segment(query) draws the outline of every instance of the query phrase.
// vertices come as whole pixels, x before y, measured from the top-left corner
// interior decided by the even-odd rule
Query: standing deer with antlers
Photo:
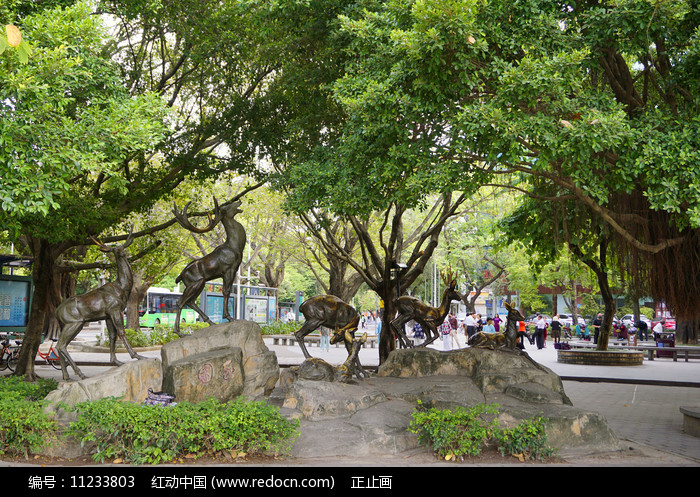
[[[110,347],[110,363],[116,365],[122,364],[116,358],[116,337],[121,339],[131,357],[141,359],[145,358],[134,352],[124,333],[124,325],[123,312],[133,285],[133,276],[126,249],[134,241],[131,231],[124,244],[119,246],[109,247],[93,239],[96,244],[103,252],[114,254],[117,270],[117,279],[85,294],[73,296],[64,300],[57,308],[55,312],[57,318],[61,325],[61,330],[57,344],[57,350],[60,360],[64,381],[69,379],[67,368],[68,363],[82,380],[85,377],[67,351],[68,344],[78,335],[85,323],[101,320],[105,320],[109,335]]]
[[[424,347],[436,340],[439,336],[437,328],[442,324],[449,311],[451,300],[461,300],[461,295],[456,291],[457,277],[451,274],[446,277],[443,273],[442,280],[447,286],[443,293],[440,305],[436,308],[428,305],[413,296],[402,296],[393,301],[398,315],[390,324],[398,337],[401,348],[413,347],[405,333],[404,327],[407,322],[414,320],[421,324],[426,333],[426,340],[418,346]]]
[[[188,218],[187,211],[189,202],[180,213],[175,206],[173,212],[179,223],[185,228],[194,233],[203,233],[209,231],[221,222],[225,230],[226,236],[225,242],[217,247],[209,254],[188,264],[176,279],[176,283],[182,281],[186,287],[177,304],[177,313],[174,328],[175,333],[181,336],[179,329],[181,311],[186,306],[192,307],[210,326],[214,324],[211,320],[194,302],[203,289],[207,281],[218,278],[222,278],[223,309],[222,318],[233,321],[229,311],[229,301],[232,288],[238,269],[242,261],[246,240],[246,233],[243,225],[236,220],[235,216],[240,212],[241,201],[229,202],[219,207],[215,198],[214,216],[209,216],[209,225],[203,228],[198,228],[192,225]]]

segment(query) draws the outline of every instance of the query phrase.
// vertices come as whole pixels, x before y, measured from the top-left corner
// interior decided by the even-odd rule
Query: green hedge
[[[51,391],[57,388],[57,382],[52,379],[41,379],[36,382],[27,382],[23,377],[13,376],[5,376],[0,378],[0,454],[11,456],[27,456],[54,442],[57,437],[57,424],[50,415],[44,413],[44,397]]]
[[[133,464],[153,464],[167,462],[189,454],[216,453],[221,451],[239,453],[286,453],[298,434],[298,421],[289,421],[282,417],[277,409],[264,403],[235,400],[223,404],[213,399],[195,404],[186,402],[170,406],[152,406],[122,402],[117,399],[108,398],[76,405],[75,409],[80,418],[69,426],[68,433],[83,443],[94,443],[97,447],[92,459],[101,462],[108,458],[120,458]]]
[[[296,322],[283,322],[279,321],[265,325],[261,326],[263,336],[264,335],[273,335],[292,334],[296,332],[301,326],[301,324]]]
[[[173,330],[172,325],[156,325],[153,329],[145,330],[141,329],[137,330],[126,328],[125,333],[126,337],[132,347],[149,347],[162,345],[180,338]],[[182,324],[180,328],[181,333],[187,335],[199,329],[209,327],[208,323],[199,322],[192,324]],[[98,345],[108,345],[108,339],[106,336],[98,335]],[[118,341],[116,345],[120,346],[122,342]]]
[[[92,458],[97,461],[118,457],[127,462],[138,464],[162,463],[190,454],[196,455],[223,451],[248,454],[265,453],[286,453],[298,434],[298,421],[287,421],[275,407],[262,403],[239,400],[223,403],[211,399],[197,404],[181,403],[167,407],[130,403],[111,398],[77,404],[74,408],[79,418],[62,432],[53,416],[44,412],[44,397],[58,386],[56,380],[42,380],[27,383],[22,377],[0,377],[0,455],[26,457],[58,441],[60,437],[70,436],[82,443],[94,443],[97,449]]]

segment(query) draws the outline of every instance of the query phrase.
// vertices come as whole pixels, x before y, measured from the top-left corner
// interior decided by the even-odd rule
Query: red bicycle
[[[60,360],[57,352],[54,348],[54,344],[58,340],[55,338],[51,338],[51,344],[49,348],[46,352],[42,352],[40,347],[38,351],[38,355],[43,359],[50,365],[55,369],[59,370],[61,369]]]
[[[19,353],[21,345],[21,340],[15,340],[15,344],[11,344],[10,339],[8,335],[4,335],[4,338],[2,342],[2,349],[0,355],[0,371],[4,370],[8,368],[14,372],[19,358]]]

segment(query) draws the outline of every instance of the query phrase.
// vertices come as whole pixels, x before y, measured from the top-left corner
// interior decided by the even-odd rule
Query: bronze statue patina
[[[343,333],[339,332],[334,334],[332,343],[336,343],[343,340],[348,350],[348,356],[345,362],[339,366],[334,366],[322,359],[313,357],[306,359],[299,367],[295,368],[297,377],[306,380],[347,383],[352,381],[353,376],[362,379],[369,377],[369,373],[364,370],[360,364],[358,356],[362,345],[366,342],[367,336],[366,332],[359,339],[355,339],[349,331]]]
[[[300,309],[305,318],[305,324],[294,334],[306,359],[311,358],[305,344],[304,339],[308,334],[322,326],[335,330],[330,340],[331,344],[343,342],[349,355],[344,365],[344,374],[355,375],[359,378],[370,376],[360,365],[358,340],[355,340],[354,335],[358,328],[360,319],[359,313],[351,306],[338,297],[331,295],[321,295],[310,298],[301,304]],[[365,342],[366,336],[363,341],[359,341],[360,345]]]
[[[123,311],[125,307],[133,285],[133,276],[126,249],[133,240],[131,232],[123,245],[109,247],[93,239],[101,251],[114,254],[117,270],[117,279],[85,294],[73,296],[64,300],[57,308],[55,312],[57,319],[62,324],[57,344],[57,350],[60,360],[64,381],[69,379],[67,368],[68,363],[80,378],[84,379],[85,377],[67,351],[68,344],[78,335],[85,323],[101,320],[105,320],[109,335],[110,351],[110,363],[117,365],[121,364],[116,358],[116,337],[120,338],[132,358],[144,359],[135,353],[124,334],[124,324]]]
[[[488,348],[493,350],[501,348],[515,350],[517,345],[518,333],[518,321],[526,320],[520,311],[506,302],[505,306],[508,312],[505,332],[497,333],[488,333],[480,332],[473,335],[468,342],[469,346],[479,348]]]
[[[305,318],[305,322],[295,335],[304,355],[307,359],[311,357],[304,342],[304,338],[322,325],[335,331],[331,341],[333,343],[337,343],[344,337],[345,331],[349,331],[353,337],[359,325],[360,317],[358,312],[351,306],[338,297],[331,295],[319,295],[308,299],[302,303],[299,309]]]
[[[350,381],[354,375],[359,379],[367,378],[369,375],[360,364],[359,357],[359,353],[362,346],[367,341],[367,333],[364,333],[359,339],[355,339],[353,335],[348,331],[343,332],[343,340],[349,353],[348,357],[344,363],[337,368],[338,381],[345,383]]]
[[[214,249],[211,253],[188,264],[176,279],[176,283],[182,281],[186,287],[177,303],[177,313],[174,328],[175,333],[181,336],[179,327],[181,311],[186,305],[195,310],[210,326],[214,324],[208,316],[195,304],[195,300],[202,291],[207,281],[222,278],[223,309],[222,318],[230,321],[234,321],[229,311],[229,301],[232,288],[239,267],[242,261],[246,240],[246,234],[243,225],[236,220],[235,216],[240,213],[241,200],[228,202],[219,206],[214,198],[215,207],[214,216],[209,218],[209,224],[202,228],[197,228],[189,221],[187,211],[189,202],[180,213],[175,206],[173,211],[179,223],[188,230],[197,233],[203,233],[209,231],[221,222],[225,230],[226,236],[225,242]]]
[[[436,340],[439,336],[437,329],[443,322],[449,311],[451,300],[461,300],[461,295],[456,291],[457,279],[451,274],[447,276],[443,274],[442,279],[447,286],[443,293],[440,305],[436,308],[428,305],[413,296],[402,296],[394,301],[398,316],[390,323],[399,340],[400,347],[405,348],[413,346],[406,336],[404,327],[407,322],[413,320],[421,324],[426,335],[425,341],[418,346],[424,347]]]

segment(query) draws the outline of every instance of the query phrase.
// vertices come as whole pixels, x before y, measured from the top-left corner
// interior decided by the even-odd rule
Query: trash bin
[[[656,335],[656,347],[675,347],[675,333],[669,332],[663,332]],[[657,351],[657,357],[673,357],[673,353],[671,351],[667,352],[663,351]]]

